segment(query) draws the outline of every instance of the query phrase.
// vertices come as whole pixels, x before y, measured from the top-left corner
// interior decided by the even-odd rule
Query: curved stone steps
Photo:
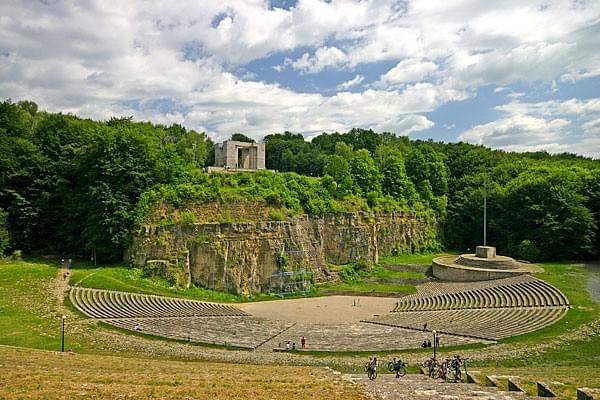
[[[105,319],[128,318],[153,318],[176,317],[207,317],[230,316],[247,316],[247,313],[233,306],[190,300],[112,291],[82,288],[76,287],[71,289],[70,298],[73,304],[85,314],[93,318]]]
[[[494,283],[479,284],[479,287],[469,288],[462,291],[454,290],[447,284],[440,286],[450,289],[447,293],[438,295],[438,291],[427,288],[415,294],[401,298],[393,311],[398,312],[410,312],[452,309],[489,308],[510,307],[532,307],[555,306],[569,306],[568,300],[562,293],[547,283],[532,277],[524,276],[499,280]],[[463,284],[458,288],[466,288]]]
[[[422,331],[423,324],[428,323],[428,330],[436,330],[441,333],[496,340],[530,332],[552,324],[564,316],[569,308],[562,306],[556,307],[527,307],[521,308],[515,307],[428,311],[405,313],[393,313],[369,320],[369,322],[378,323]]]

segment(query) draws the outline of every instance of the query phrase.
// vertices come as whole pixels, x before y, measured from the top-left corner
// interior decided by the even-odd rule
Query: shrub
[[[282,221],[285,219],[284,216],[283,212],[279,210],[271,210],[269,214],[269,220],[274,221]]]
[[[180,218],[180,222],[184,225],[192,225],[196,222],[195,220],[195,216],[192,212],[188,211],[184,211],[183,213],[182,211]]]

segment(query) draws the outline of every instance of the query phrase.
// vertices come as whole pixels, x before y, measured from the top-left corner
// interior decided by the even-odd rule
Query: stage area
[[[328,296],[322,297],[278,300],[235,305],[240,309],[254,316],[297,323],[308,323],[327,324],[349,322],[358,322],[362,320],[369,319],[376,315],[388,314],[394,307],[399,298],[379,297]]]

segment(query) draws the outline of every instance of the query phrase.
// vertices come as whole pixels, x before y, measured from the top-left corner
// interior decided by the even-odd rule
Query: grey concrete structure
[[[496,256],[496,249],[495,247],[487,246],[477,246],[476,249],[476,257],[483,258],[495,258]]]
[[[495,247],[485,246],[477,246],[475,254],[465,254],[458,256],[441,256],[434,259],[432,263],[432,275],[438,279],[446,281],[467,282],[481,281],[499,279],[525,274],[543,272],[537,265],[520,262],[509,257],[496,255],[496,251]]]
[[[215,167],[227,169],[256,170],[265,170],[265,145],[261,143],[251,143],[228,140],[215,146]]]

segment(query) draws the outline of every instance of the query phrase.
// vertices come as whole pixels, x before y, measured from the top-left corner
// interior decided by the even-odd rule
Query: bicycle
[[[455,382],[460,382],[462,381],[462,377],[461,366],[464,366],[465,370],[465,374],[467,374],[467,361],[466,359],[462,359],[458,356],[457,356],[451,361],[450,366],[450,370],[452,374],[452,380]]]
[[[432,377],[435,378],[440,378],[444,380],[446,380],[448,376],[449,366],[450,361],[449,359],[445,359],[438,367],[434,372]]]
[[[433,379],[435,372],[438,367],[438,363],[436,359],[432,358],[427,360],[423,363],[423,366],[427,371],[429,377]]]
[[[388,366],[388,371],[390,372],[394,372],[398,375],[397,376],[401,377],[405,376],[407,372],[406,369],[406,365],[403,361],[399,360],[395,363],[393,362],[395,361],[390,361],[387,366]]]

